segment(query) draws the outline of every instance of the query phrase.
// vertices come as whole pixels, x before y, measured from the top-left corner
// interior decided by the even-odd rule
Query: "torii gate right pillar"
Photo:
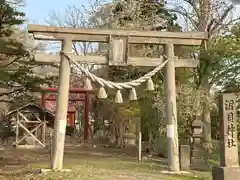
[[[169,60],[165,67],[165,88],[166,104],[166,108],[167,128],[168,150],[168,167],[170,171],[174,171],[177,172],[180,170],[179,163],[179,155],[178,140],[177,117],[176,96],[175,73],[174,54],[174,45],[172,44],[165,44],[164,46],[164,50],[165,54]]]

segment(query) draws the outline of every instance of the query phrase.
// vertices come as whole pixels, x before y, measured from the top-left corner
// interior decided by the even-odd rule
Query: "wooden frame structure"
[[[15,119],[16,131],[15,129],[16,136],[16,141],[12,144],[18,148],[31,148],[40,147],[44,148],[46,147],[45,142],[45,137],[46,125],[45,114],[44,110],[40,107],[34,104],[28,104],[26,105],[14,110],[7,113],[7,116],[10,116]],[[31,145],[21,144],[25,141],[29,141],[26,139],[30,136],[38,145]],[[20,129],[22,129],[23,136],[21,138],[20,135]],[[29,119],[29,114],[33,119],[35,120]],[[41,136],[39,138],[39,131],[41,132]],[[43,118],[43,120],[40,119]]]
[[[198,61],[191,59],[181,59],[174,56],[174,45],[180,45],[197,46],[201,44],[204,39],[208,37],[207,33],[201,32],[169,32],[143,31],[119,29],[100,29],[78,28],[63,28],[50,26],[32,25],[28,25],[28,29],[29,33],[33,33],[35,39],[41,40],[62,41],[62,51],[68,54],[74,60],[84,63],[88,63],[123,66],[148,66],[153,67],[158,65],[167,59],[169,59],[165,67],[165,87],[167,115],[168,159],[168,164],[169,170],[177,172],[180,170],[179,163],[179,155],[177,121],[176,96],[175,77],[175,67],[191,67],[193,68],[198,66]],[[64,143],[65,135],[64,128],[66,121],[67,106],[70,76],[70,64],[68,59],[63,55],[48,55],[36,54],[36,60],[42,63],[51,62],[51,63],[60,61],[60,78],[58,90],[58,96],[56,118],[55,125],[54,144],[52,164],[52,169],[62,169]],[[108,57],[102,56],[76,56],[72,54],[72,41],[103,42],[108,42],[110,46]],[[163,45],[165,56],[157,58],[150,58],[128,57],[128,44],[152,44]]]

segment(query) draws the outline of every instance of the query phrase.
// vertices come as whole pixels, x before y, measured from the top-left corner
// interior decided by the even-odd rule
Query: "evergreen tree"
[[[25,14],[23,12],[19,12],[14,8],[5,0],[1,0],[0,3],[0,12],[1,16],[0,21],[0,42],[2,46],[1,45],[0,53],[2,54],[1,61],[4,60],[14,57],[14,58],[19,57],[25,56],[27,54],[22,43],[15,40],[14,33],[14,28],[19,25],[22,25],[24,22],[24,18]]]
[[[26,41],[26,36],[23,37],[19,26],[23,25],[24,21],[25,13],[18,11],[16,7],[11,3],[5,0],[0,0],[0,53],[0,86],[1,90],[0,97],[6,95],[10,98],[13,94],[16,98],[16,93],[24,94],[28,93],[32,90],[37,88],[44,83],[48,83],[50,79],[45,77],[44,79],[37,77],[34,73],[33,68],[37,66],[34,62],[31,54],[26,47],[24,41]]]
[[[166,2],[162,0],[124,0],[122,1],[118,1],[113,11],[114,16],[117,17],[118,21],[116,23],[120,24],[122,26],[126,27],[126,26],[134,24],[135,28],[138,24],[138,27],[142,29],[157,30],[179,31],[180,30],[180,26],[176,23],[177,17],[175,14],[171,13],[165,8]]]

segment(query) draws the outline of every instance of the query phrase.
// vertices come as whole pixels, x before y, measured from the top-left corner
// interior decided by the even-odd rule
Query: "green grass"
[[[212,141],[213,145],[213,152],[209,155],[208,159],[210,167],[210,168],[213,167],[219,167],[220,161],[220,152],[219,141]],[[162,137],[160,137],[156,144],[155,151],[166,156],[167,156],[167,142],[166,138]],[[238,150],[239,158],[240,156],[240,143],[238,146]],[[240,158],[239,159],[239,165],[240,163]]]
[[[17,167],[8,167],[4,166],[0,167],[0,180],[52,180],[56,179],[61,180],[110,180],[177,180],[206,180],[211,179],[209,171],[208,173],[193,172],[189,175],[168,175],[161,173],[162,170],[166,170],[167,165],[163,162],[159,162],[150,160],[145,160],[141,162],[137,162],[135,157],[123,153],[124,149],[93,148],[86,148],[76,147],[74,148],[66,148],[66,153],[64,159],[64,168],[73,170],[70,172],[50,172],[46,174],[40,174],[37,170],[44,168],[49,168],[50,158],[49,153],[44,150],[33,152],[33,150],[19,150],[9,149],[5,151],[5,156],[7,159],[5,164],[9,164],[10,161],[14,161],[14,158],[19,160]]]
[[[214,149],[213,147],[213,152],[209,157],[209,162],[211,166],[219,167],[220,161],[220,149],[219,144],[216,140],[215,143],[213,140],[213,145]],[[238,144],[238,154],[240,158],[240,144]],[[240,160],[239,158],[239,162],[240,164]]]

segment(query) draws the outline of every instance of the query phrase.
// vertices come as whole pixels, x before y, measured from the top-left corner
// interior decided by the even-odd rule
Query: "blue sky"
[[[60,11],[58,12],[64,11],[67,6],[75,5],[79,5],[83,4],[86,5],[88,4],[88,0],[25,0],[25,7],[23,8],[26,15],[28,22],[26,23],[33,23],[40,24],[44,24],[46,19],[48,18],[48,14],[53,10]]]
[[[40,24],[44,24],[46,19],[48,18],[48,14],[53,10],[60,11],[58,12],[64,11],[67,6],[75,5],[80,6],[81,4],[88,5],[88,1],[90,0],[25,0],[25,4],[24,11],[26,14],[27,19],[27,23],[33,23]],[[235,17],[238,16],[236,17],[240,16],[240,7],[238,6],[234,13]]]

